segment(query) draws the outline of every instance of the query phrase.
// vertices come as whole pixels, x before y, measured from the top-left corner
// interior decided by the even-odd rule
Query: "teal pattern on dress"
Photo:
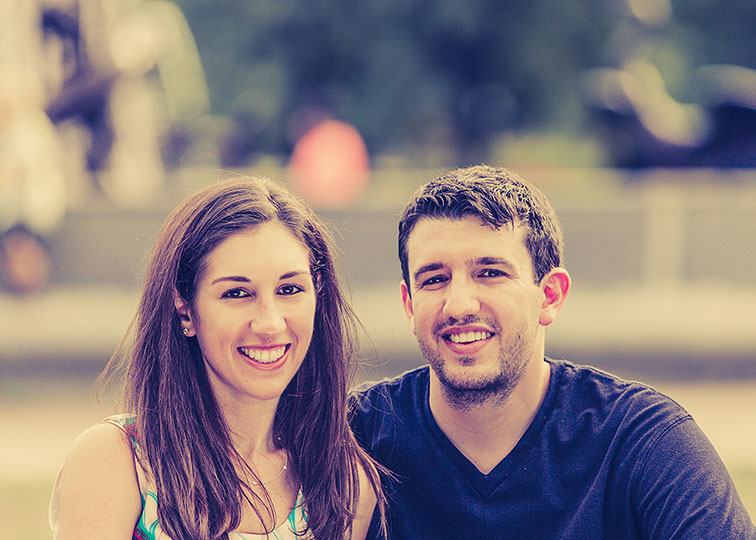
[[[157,518],[149,525],[145,522],[146,514],[143,509],[142,514],[138,523],[137,527],[147,540],[156,540],[156,533],[159,525],[159,521]],[[157,496],[153,491],[148,491],[146,496],[155,501],[154,502],[156,508],[157,506]],[[142,495],[142,508],[145,509],[145,499]]]

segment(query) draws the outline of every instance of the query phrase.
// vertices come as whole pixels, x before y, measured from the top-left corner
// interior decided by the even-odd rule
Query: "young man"
[[[538,190],[507,170],[482,166],[454,171],[422,187],[409,203],[399,223],[399,254],[403,276],[401,292],[407,317],[428,364],[394,379],[362,388],[355,396],[352,427],[369,452],[395,475],[389,482],[390,540],[411,539],[754,539],[756,531],[717,453],[687,412],[673,401],[642,384],[625,381],[593,368],[544,358],[545,328],[555,320],[570,290],[570,275],[561,266],[562,234],[550,204]]]

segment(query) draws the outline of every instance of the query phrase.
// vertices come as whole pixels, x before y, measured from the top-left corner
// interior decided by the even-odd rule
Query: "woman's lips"
[[[290,348],[291,344],[281,345],[262,347],[238,347],[238,351],[251,363],[257,367],[268,369],[273,369],[277,367],[285,361],[286,354]]]

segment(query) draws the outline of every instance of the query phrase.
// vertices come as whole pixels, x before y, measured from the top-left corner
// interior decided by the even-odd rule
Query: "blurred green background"
[[[309,2],[228,1],[221,6],[199,1],[178,1],[192,27],[207,78],[213,112],[245,122],[256,138],[254,153],[287,155],[294,143],[291,122],[306,105],[321,106],[358,127],[374,156],[400,155],[414,165],[469,164],[505,156],[519,162],[583,165],[601,163],[601,144],[587,119],[584,77],[588,70],[601,67],[620,68],[635,60],[647,62],[657,69],[670,95],[679,102],[692,102],[697,98],[696,71],[701,66],[726,63],[756,69],[756,56],[746,44],[756,39],[756,5],[748,0],[718,1],[686,0],[544,0],[524,2],[402,0],[381,2],[365,0]],[[514,135],[535,134],[553,143],[566,136],[571,140],[533,155],[520,155],[524,148],[506,153],[507,140]],[[574,143],[576,136],[599,146],[594,152]]]

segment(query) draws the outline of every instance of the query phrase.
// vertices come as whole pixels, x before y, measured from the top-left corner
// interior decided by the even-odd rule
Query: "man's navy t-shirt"
[[[643,384],[625,381],[595,369],[547,359],[552,368],[548,392],[531,425],[513,450],[488,474],[482,474],[450,441],[435,422],[428,405],[429,369],[426,365],[389,381],[361,388],[354,396],[351,424],[358,439],[377,461],[393,472],[397,480],[388,481],[390,539],[614,539],[756,539],[756,531],[737,494],[728,473],[715,450],[688,413],[675,402]]]

